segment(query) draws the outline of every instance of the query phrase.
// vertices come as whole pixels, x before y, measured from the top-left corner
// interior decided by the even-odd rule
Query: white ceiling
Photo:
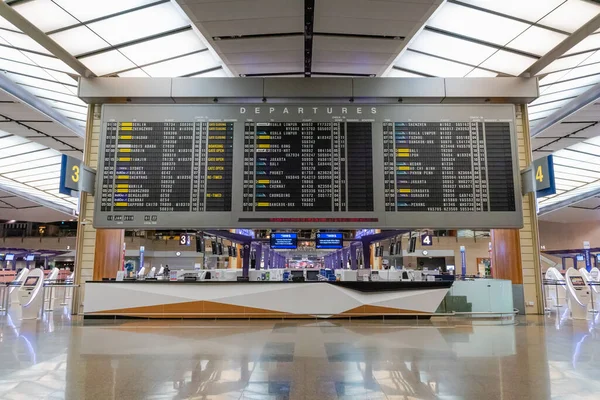
[[[217,2],[210,0],[177,0],[195,26],[204,36],[234,75],[257,76],[274,74],[292,76],[304,76],[305,46],[304,26],[305,20],[305,0],[228,0]],[[313,75],[381,75],[389,66],[407,42],[437,8],[442,1],[438,0],[315,0],[311,70]]]
[[[0,220],[7,220],[28,221],[37,222],[52,222],[75,218],[73,215],[66,214],[44,206],[16,195],[0,190]]]

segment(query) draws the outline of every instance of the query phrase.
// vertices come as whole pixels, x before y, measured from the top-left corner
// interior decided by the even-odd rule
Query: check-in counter
[[[145,317],[154,318],[337,318],[397,315],[429,315],[435,312],[451,286],[453,282],[365,282],[349,281],[327,282],[297,282],[255,281],[240,282],[210,281],[171,282],[167,281],[88,281],[85,286],[84,313],[85,318]]]

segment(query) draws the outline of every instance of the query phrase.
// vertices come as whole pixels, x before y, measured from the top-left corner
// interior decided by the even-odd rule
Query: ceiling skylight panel
[[[0,58],[2,58],[25,63],[32,64],[32,60],[24,55],[26,54],[21,51],[11,47],[6,47],[11,45],[7,42],[0,38],[0,43],[6,46],[0,46]]]
[[[515,38],[527,29],[531,25],[528,24],[486,12],[455,4],[446,2],[433,16],[427,23],[428,26],[440,29],[487,42],[503,46]]]
[[[119,77],[149,77],[149,76],[146,72],[139,68],[134,69],[118,73]]]
[[[219,66],[218,62],[209,51],[205,51],[198,53],[143,67],[143,70],[152,77],[177,77],[212,68]]]
[[[14,82],[28,87],[35,87],[65,94],[74,94],[66,86],[60,83],[51,81],[44,79],[40,79],[22,75],[17,74],[9,72],[5,74]]]
[[[596,52],[592,51],[588,52],[564,57],[562,57],[557,59],[551,63],[538,74],[541,75],[556,71],[567,70],[575,67],[581,63],[585,61]]]
[[[554,108],[543,111],[532,113],[534,112],[529,112],[529,120],[532,121],[544,118],[556,111],[556,110],[560,108],[561,107],[556,107],[558,108]]]
[[[505,73],[510,75],[517,76],[519,75],[537,61],[535,58],[528,57],[518,54],[502,50],[501,49],[480,65],[480,66],[484,68]]]
[[[26,57],[32,62],[41,67],[49,69],[53,69],[67,73],[77,75],[79,74],[65,63],[57,58],[53,57],[47,56],[31,53],[25,53]]]
[[[585,77],[562,82],[553,84],[550,86],[544,87],[540,87],[540,92],[545,95],[580,87],[592,85],[600,82],[600,75],[594,75],[596,76]]]
[[[40,150],[47,148],[39,143],[31,142],[27,140],[22,144],[10,147],[4,151],[0,155],[0,159],[8,157],[12,157]]]
[[[569,167],[561,165],[555,165],[555,172],[562,174],[563,176],[567,176],[571,177],[570,179],[578,180],[578,179],[582,180],[591,181],[595,180],[600,179],[600,172],[594,172],[588,169],[584,169],[572,167]]]
[[[463,77],[470,72],[473,68],[465,65],[433,57],[418,53],[407,51],[396,61],[396,66],[402,68],[416,72],[439,77]]]
[[[82,58],[79,60],[98,76],[108,75],[119,71],[134,68],[135,65],[116,49],[108,52],[98,54]]]
[[[0,30],[0,37],[2,38],[12,46],[27,50],[35,51],[47,54],[51,54],[51,53],[28,36],[22,33],[15,32],[4,30]]]
[[[583,184],[594,182],[595,180],[600,179],[600,177],[596,178],[583,175],[579,173],[571,173],[559,172],[560,170],[555,169],[554,173],[555,177],[562,180],[571,181],[577,182]]]
[[[194,31],[191,29],[186,31],[147,41],[137,44],[120,48],[120,51],[137,65],[143,65],[205,49],[206,47]]]
[[[58,186],[58,181],[60,177],[60,172],[57,173],[55,172],[51,173],[40,174],[36,176],[29,176],[24,178],[18,179],[18,181],[35,187],[35,182],[51,180],[53,181],[56,180],[57,182],[57,188]]]
[[[31,93],[37,96],[51,99],[76,105],[85,108],[86,106],[78,97],[71,95],[59,93],[44,89],[29,87],[31,88],[27,88]]]
[[[42,31],[47,32],[53,30],[58,29],[78,23],[77,19],[73,18],[70,14],[66,12],[51,0],[37,0],[18,3],[11,7]],[[87,6],[91,8],[95,7],[95,3],[92,7],[88,2]],[[85,3],[85,0],[80,0],[80,2]],[[109,2],[111,0],[103,0]]]
[[[0,158],[0,167],[3,167],[11,165],[29,162],[37,159],[41,159],[45,157],[49,157],[58,153],[52,149],[45,149],[47,150],[38,151],[36,152],[12,157],[12,156]]]
[[[31,176],[36,176],[40,174],[52,173],[56,173],[60,174],[61,166],[60,164],[56,164],[50,166],[38,168],[33,168],[20,171],[16,172],[2,174],[8,178],[18,180],[21,178]]]
[[[0,174],[17,171],[34,168],[42,167],[55,164],[61,162],[61,157],[58,152],[54,151],[53,153],[48,155],[44,154],[45,158],[36,158],[38,159],[28,161],[26,165],[18,163],[14,164],[7,165],[0,167]]]
[[[77,56],[111,46],[109,44],[86,26],[79,26],[74,28],[62,31],[49,35],[49,37],[58,43],[62,47],[70,53]]]
[[[575,151],[571,151],[569,146],[569,148],[560,150],[560,152],[554,153],[562,157],[571,158],[587,163],[592,163],[596,164],[600,163],[600,157],[590,154],[583,153]],[[589,168],[593,166],[588,164],[588,166],[583,168]]]
[[[583,184],[583,183],[565,180],[560,179],[556,178],[555,180],[556,186],[561,188],[562,189],[575,189],[585,184]]]
[[[474,68],[470,73],[465,76],[469,78],[478,77],[497,77],[498,73],[478,68]]]
[[[579,143],[569,146],[568,149],[576,151],[586,152],[586,153],[594,155],[598,157],[598,161],[600,162],[600,146],[595,146],[595,145],[582,142],[583,143]]]
[[[551,50],[557,45],[567,38],[568,36],[557,32],[535,26],[530,27],[507,45],[507,47],[540,56],[542,56]]]
[[[491,10],[500,13],[533,22],[535,22],[542,18],[564,2],[566,0],[499,0],[461,0],[464,2],[479,7]]]
[[[9,136],[5,136],[1,138],[0,139],[0,150],[4,150],[10,147],[23,144],[23,143],[27,143],[30,142],[26,139],[20,136],[15,135],[11,135]],[[1,134],[4,135],[8,134],[8,132],[0,131]]]
[[[600,6],[581,0],[568,0],[538,22],[541,24],[571,33],[575,31],[597,15],[600,11]]]
[[[600,48],[600,34],[593,34],[588,36],[565,53],[567,55],[578,53],[586,52],[592,50],[596,50]]]
[[[164,32],[187,26],[189,25],[185,18],[180,14],[170,2],[168,2],[136,11],[124,14],[89,24],[88,27],[112,45],[116,45],[150,36]]]
[[[530,105],[529,107],[529,111],[530,115],[534,113],[536,113],[553,109],[560,108],[571,101],[571,99],[564,99],[566,100],[561,100],[548,103],[539,105]]]
[[[575,68],[571,70],[560,79],[560,81],[579,78],[582,77],[598,74],[600,73],[600,63],[592,64]]]
[[[92,7],[88,1],[82,0],[52,0],[58,5],[64,9],[76,18],[83,22],[102,17],[118,13],[142,6],[155,2],[157,0],[128,0],[124,1],[112,0],[105,0],[94,2]]]
[[[547,86],[563,80],[565,80],[563,78],[572,70],[562,70],[564,71],[559,71],[551,73],[545,76],[541,79],[539,81],[539,85],[542,86]],[[543,93],[541,90],[540,91]]]
[[[78,106],[71,104],[67,103],[46,98],[43,99],[53,107],[57,109],[71,111],[75,113],[79,114],[83,116],[87,116],[87,109],[86,107]]]
[[[410,47],[411,49],[472,65],[478,65],[493,54],[496,50],[495,48],[456,38],[446,35],[424,30],[411,42]]]
[[[16,31],[20,32],[20,29],[19,29],[11,23],[6,20],[5,18],[1,17],[0,18],[0,28],[2,28]]]
[[[567,99],[567,98],[571,99],[579,95],[589,89],[589,87],[583,87],[581,88],[577,88],[547,95],[543,95],[539,97],[531,103],[530,102],[530,107],[535,105],[547,103],[563,99]]]

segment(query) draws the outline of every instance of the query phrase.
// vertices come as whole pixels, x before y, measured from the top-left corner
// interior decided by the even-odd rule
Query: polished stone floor
[[[572,321],[563,316],[518,318],[517,324],[500,324],[490,321],[472,322],[468,320],[409,321],[405,320],[381,321],[161,321],[119,320],[115,323],[80,321],[59,310],[40,321],[19,321],[18,315],[0,316],[0,399],[343,399],[600,399],[600,321]]]

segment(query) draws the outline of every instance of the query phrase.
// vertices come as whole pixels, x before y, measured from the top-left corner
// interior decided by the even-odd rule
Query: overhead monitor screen
[[[14,254],[6,254],[5,259],[7,261],[13,261],[14,259]]]
[[[30,254],[26,256],[26,261],[34,261],[35,257],[33,254]]]
[[[345,105],[228,104],[224,105],[107,105],[103,107],[94,221],[96,228],[167,229],[278,229],[314,228],[333,229],[398,229],[419,226],[434,226],[441,229],[472,228],[520,228],[523,224],[515,127],[514,107],[508,105]]]
[[[270,247],[273,249],[297,249],[297,233],[272,233],[270,239]]]
[[[321,232],[316,234],[316,240],[315,247],[318,249],[341,249],[343,246],[343,235],[341,232],[333,233],[325,232]]]
[[[571,276],[570,279],[573,286],[585,286],[585,283],[582,277],[580,276]]]
[[[27,277],[25,281],[24,286],[35,286],[37,283],[39,279],[39,277]]]

